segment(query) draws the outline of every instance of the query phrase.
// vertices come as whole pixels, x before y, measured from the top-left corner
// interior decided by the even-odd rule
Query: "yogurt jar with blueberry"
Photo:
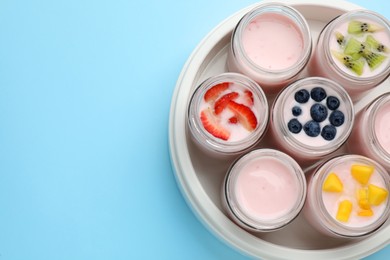
[[[354,111],[353,104],[350,97],[343,87],[329,79],[318,77],[310,77],[296,81],[282,90],[273,103],[270,119],[270,129],[272,140],[276,147],[290,155],[301,163],[306,164],[319,159],[323,158],[341,147],[349,137],[354,123]]]

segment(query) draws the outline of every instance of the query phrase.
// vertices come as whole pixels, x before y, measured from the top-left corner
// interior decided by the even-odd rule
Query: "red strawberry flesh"
[[[217,138],[219,138],[223,140],[228,140],[230,136],[230,132],[224,128],[219,124],[218,119],[213,113],[210,109],[206,109],[202,111],[201,112],[200,118],[204,128],[211,134]]]
[[[208,90],[206,92],[204,96],[205,101],[208,102],[212,102],[216,100],[221,94],[224,91],[229,88],[229,84],[228,82],[224,82],[219,84],[218,84],[212,87]]]
[[[237,103],[231,100],[229,102],[227,107],[235,114],[238,119],[238,120],[248,131],[252,131],[256,128],[257,124],[257,119],[255,115],[251,109],[247,106],[242,104]]]
[[[215,102],[214,109],[216,115],[219,115],[227,106],[230,101],[230,100],[234,100],[240,95],[236,92],[231,92],[224,95]]]
[[[244,93],[246,100],[246,104],[249,106],[253,106],[254,102],[253,93],[249,90],[245,90]]]

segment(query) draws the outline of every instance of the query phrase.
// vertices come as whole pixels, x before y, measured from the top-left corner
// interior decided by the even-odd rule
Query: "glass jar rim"
[[[325,30],[324,35],[324,39],[328,39],[327,41],[327,45],[330,46],[331,35],[335,28],[339,25],[344,23],[352,17],[371,17],[367,19],[371,19],[381,24],[385,27],[388,32],[390,38],[390,22],[383,16],[373,11],[362,9],[350,11],[339,16],[334,19],[328,24],[329,28]],[[375,79],[385,76],[389,76],[390,70],[390,62],[388,63],[387,68],[383,70],[378,74],[367,77],[362,77],[355,75],[351,73],[347,73],[338,66],[333,59],[330,48],[323,48],[326,60],[329,64],[333,64],[332,68],[333,67],[338,74],[346,78],[353,82],[371,82]]]
[[[295,150],[297,150],[311,156],[321,156],[326,155],[336,150],[346,142],[352,130],[355,118],[354,106],[349,95],[341,85],[329,79],[320,77],[308,77],[296,81],[286,87],[279,93],[274,102],[271,116],[275,126],[277,126],[275,130],[280,132],[284,137],[284,141]],[[335,91],[346,105],[347,113],[345,123],[349,124],[348,128],[344,130],[337,142],[330,142],[326,145],[321,147],[307,145],[297,140],[288,129],[287,124],[285,124],[284,113],[280,112],[276,114],[275,107],[280,107],[283,112],[286,100],[295,91],[308,85],[313,86],[325,86],[330,88]]]
[[[387,189],[390,190],[390,177],[388,173],[381,164],[367,157],[355,154],[342,154],[329,159],[318,166],[314,171],[311,183],[316,182],[310,186],[308,193],[315,193],[314,199],[312,198],[319,207],[316,213],[320,215],[321,223],[327,231],[338,236],[353,238],[368,235],[380,228],[390,215],[390,198],[387,199],[387,205],[381,216],[374,222],[366,226],[358,227],[350,227],[343,224],[336,220],[328,211],[325,207],[322,196],[322,185],[328,174],[334,166],[339,164],[346,160],[350,160],[358,163],[362,163],[368,165],[373,165],[378,173],[380,174],[383,179]]]
[[[390,153],[385,150],[381,144],[377,136],[375,129],[375,122],[377,118],[377,114],[385,104],[390,106],[390,93],[384,93],[378,97],[373,101],[371,103],[367,108],[366,111],[369,110],[369,114],[367,117],[368,122],[367,123],[369,144],[374,152],[376,154],[381,158],[385,158],[390,164]]]
[[[188,115],[189,128],[196,140],[205,145],[206,145],[209,150],[230,154],[238,153],[244,151],[258,143],[265,133],[268,125],[269,115],[268,100],[262,88],[254,81],[248,77],[239,73],[227,72],[210,77],[203,81],[195,90],[189,102],[188,109]],[[255,99],[257,98],[259,102],[259,115],[263,119],[258,121],[258,123],[254,131],[250,132],[248,136],[241,140],[235,141],[225,141],[215,137],[205,130],[198,114],[200,102],[201,99],[207,90],[213,86],[225,82],[233,82],[242,85],[242,86],[251,90]]]
[[[228,208],[235,217],[243,226],[252,230],[262,232],[273,231],[281,228],[288,224],[296,218],[301,211],[305,202],[307,191],[306,179],[303,170],[293,158],[286,154],[277,150],[266,148],[254,150],[240,157],[233,162],[229,169],[224,182],[224,194],[226,202]],[[245,213],[238,204],[235,192],[234,191],[235,183],[242,169],[246,163],[255,161],[259,159],[265,159],[270,158],[275,159],[289,169],[291,174],[295,178],[299,193],[296,201],[289,211],[289,212],[275,219],[263,220],[256,219]]]
[[[243,16],[237,24],[232,34],[231,49],[233,55],[237,57],[238,52],[243,59],[243,62],[252,70],[256,72],[270,74],[276,76],[282,75],[290,71],[294,71],[293,75],[289,76],[292,78],[303,69],[308,62],[312,50],[311,31],[306,20],[300,12],[293,7],[280,3],[266,3],[257,6]],[[254,63],[248,56],[240,43],[241,41],[242,34],[248,24],[255,18],[264,13],[276,13],[286,17],[294,23],[301,33],[304,47],[300,58],[295,65],[279,70],[273,70],[261,67]]]

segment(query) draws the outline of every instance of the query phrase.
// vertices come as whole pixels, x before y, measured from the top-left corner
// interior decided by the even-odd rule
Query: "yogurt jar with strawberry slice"
[[[211,77],[202,82],[194,92],[190,100],[188,108],[188,128],[192,138],[197,145],[204,151],[216,157],[231,155],[237,155],[249,150],[259,142],[265,133],[268,123],[268,104],[267,99],[261,87],[255,82],[249,78],[241,74],[235,73],[225,73]]]

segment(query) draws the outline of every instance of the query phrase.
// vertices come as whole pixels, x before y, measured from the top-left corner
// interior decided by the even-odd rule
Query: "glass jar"
[[[376,160],[383,165],[386,169],[390,171],[390,93],[386,93],[378,97],[367,106],[360,111],[356,117],[356,122],[351,134],[350,138],[347,143],[348,150],[353,153],[361,154]]]
[[[373,160],[359,155],[353,155],[349,154],[336,157],[324,162],[308,176],[308,187],[307,200],[303,210],[305,218],[315,229],[328,236],[342,238],[359,238],[371,234],[380,228],[388,218],[390,213],[390,202],[387,195],[390,188],[390,178],[388,173],[380,164]],[[364,169],[371,169],[371,174],[369,179],[356,179],[357,173],[361,174],[358,169],[365,171]],[[379,190],[387,194],[382,197],[383,201],[375,200],[375,190]],[[334,181],[335,177],[338,181]],[[341,185],[333,183],[341,183]]]
[[[341,84],[347,91],[355,102],[367,91],[382,83],[390,75],[390,56],[387,52],[387,48],[390,48],[390,23],[386,18],[374,12],[366,10],[354,10],[346,13],[338,17],[329,23],[321,32],[311,60],[308,67],[311,76],[319,76],[329,78]]]
[[[312,46],[311,33],[306,20],[297,10],[287,5],[276,3],[269,3],[260,5],[249,12],[240,20],[233,32],[229,51],[227,64],[229,71],[239,72],[248,76],[260,84],[267,94],[275,94],[284,86],[296,79],[310,59]]]
[[[269,116],[268,104],[266,96],[260,86],[255,82],[249,78],[243,75],[235,73],[224,73],[209,78],[202,82],[194,92],[190,100],[188,107],[188,127],[192,138],[197,145],[205,152],[215,157],[219,157],[224,158],[230,155],[238,155],[254,147],[261,139],[267,128]]]
[[[310,77],[296,81],[282,90],[275,100],[271,109],[270,124],[271,141],[274,146],[290,155],[303,165],[319,160],[335,151],[344,144],[351,132],[354,122],[354,110],[352,102],[346,91],[338,84],[328,79],[317,77]]]
[[[257,232],[267,232],[279,229],[290,223],[300,212],[304,204],[306,196],[306,182],[304,174],[301,168],[296,161],[286,154],[276,150],[270,149],[256,149],[244,155],[233,163],[226,175],[222,189],[222,200],[224,208],[233,221],[246,230]]]

